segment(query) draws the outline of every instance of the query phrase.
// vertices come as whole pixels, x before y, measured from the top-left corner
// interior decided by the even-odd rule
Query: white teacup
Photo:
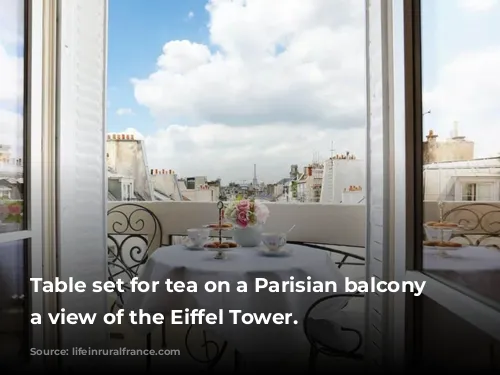
[[[262,240],[264,244],[268,249],[270,251],[276,252],[279,251],[286,245],[287,241],[287,237],[286,233],[263,233],[262,236]]]
[[[210,229],[200,228],[193,228],[187,230],[187,234],[190,242],[194,247],[200,247],[204,246],[207,241],[209,240],[210,236]]]

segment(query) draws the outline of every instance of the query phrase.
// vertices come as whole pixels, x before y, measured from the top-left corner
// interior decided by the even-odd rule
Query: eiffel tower
[[[256,168],[256,164],[254,164],[254,175],[252,183],[252,184],[255,189],[258,185],[257,175]]]

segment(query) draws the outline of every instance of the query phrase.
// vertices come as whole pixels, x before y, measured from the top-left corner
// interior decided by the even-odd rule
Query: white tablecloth
[[[429,271],[463,271],[476,272],[492,270],[500,270],[500,250],[492,248],[470,246],[466,247],[463,247],[456,250],[450,250],[446,251],[447,256],[445,258],[439,250],[425,249],[423,260],[423,269]]]
[[[265,278],[270,281],[286,281],[293,275],[296,281],[305,281],[308,275],[317,281],[336,281],[338,294],[344,292],[344,277],[325,251],[300,246],[288,245],[292,250],[292,256],[275,258],[260,256],[256,248],[240,248],[229,251],[227,260],[214,260],[215,253],[210,251],[188,251],[181,245],[159,248],[149,260],[141,273],[140,279],[150,282],[159,281],[161,287],[167,279],[174,281],[195,281],[198,285],[198,293],[169,293],[162,287],[156,293],[130,293],[126,298],[125,309],[131,311],[143,310],[150,313],[159,312],[167,315],[172,309],[196,308],[214,312],[221,309],[225,311],[236,309],[245,312],[270,312],[293,313],[293,318],[299,321],[299,325],[232,325],[228,316],[224,320],[224,324],[205,326],[242,352],[253,352],[282,349],[286,351],[286,343],[296,343],[296,340],[305,340],[301,324],[306,311],[316,300],[332,293],[271,293],[263,291],[254,292],[255,278]],[[205,291],[203,286],[208,281],[223,281],[230,282],[232,289],[230,293],[210,293]],[[346,300],[341,298],[332,301],[327,310],[322,310],[323,314],[337,310],[345,304]],[[246,281],[249,287],[247,293],[237,293],[236,286],[238,281]],[[139,330],[146,332],[152,327],[142,326],[134,326]]]
[[[469,246],[454,250],[446,251],[447,256],[444,257],[439,251],[427,249],[424,251],[423,264],[423,269],[431,274],[439,276],[456,284],[466,288],[482,296],[496,301],[500,301],[500,291],[498,287],[500,284],[500,250],[493,248]]]

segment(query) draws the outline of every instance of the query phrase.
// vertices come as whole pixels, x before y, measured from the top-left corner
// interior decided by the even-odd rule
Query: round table
[[[241,310],[245,313],[293,313],[292,322],[296,320],[299,324],[283,325],[252,325],[233,324],[229,317],[224,317],[224,324],[205,326],[241,352],[281,351],[286,352],[290,349],[287,344],[299,344],[297,340],[305,342],[301,324],[307,310],[317,299],[333,293],[274,293],[267,291],[256,292],[254,288],[256,278],[264,278],[270,281],[284,281],[293,276],[295,281],[306,281],[309,275],[313,281],[335,281],[337,285],[337,293],[344,293],[345,278],[329,256],[327,252],[302,246],[290,245],[291,255],[287,257],[266,257],[259,254],[258,248],[237,248],[227,252],[227,260],[214,260],[215,252],[187,250],[182,244],[160,248],[154,252],[142,270],[140,279],[151,283],[155,281],[160,282],[157,292],[135,292],[128,295],[125,302],[125,309],[136,311],[140,309],[149,313],[159,312],[167,315],[171,310],[194,309],[206,309],[207,313],[232,310]],[[165,290],[164,283],[167,279],[186,282],[195,281],[199,287],[196,293],[170,293]],[[220,292],[212,293],[205,291],[204,286],[207,281],[228,281],[231,286],[230,292]],[[327,310],[322,309],[322,314],[329,314],[343,307],[347,300],[333,299]],[[249,287],[246,293],[236,292],[237,281],[245,281]],[[135,327],[145,333],[149,332],[150,327],[144,325]]]
[[[456,284],[467,288],[478,294],[496,301],[500,301],[500,293],[498,286],[500,283],[500,250],[493,248],[478,246],[464,246],[464,247],[452,250],[447,250],[444,257],[440,251],[426,248],[423,254],[423,270],[427,272],[451,281]]]

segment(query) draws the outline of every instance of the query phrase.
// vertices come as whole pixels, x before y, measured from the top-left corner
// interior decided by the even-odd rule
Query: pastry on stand
[[[233,225],[229,223],[223,223],[222,220],[224,213],[224,204],[221,199],[217,205],[219,212],[219,216],[218,223],[210,224],[203,226],[205,227],[218,232],[218,240],[213,242],[208,243],[204,246],[209,250],[216,251],[215,259],[225,259],[226,255],[225,252],[239,246],[236,243],[231,241],[223,241],[222,236],[222,231],[228,231],[233,229]]]

